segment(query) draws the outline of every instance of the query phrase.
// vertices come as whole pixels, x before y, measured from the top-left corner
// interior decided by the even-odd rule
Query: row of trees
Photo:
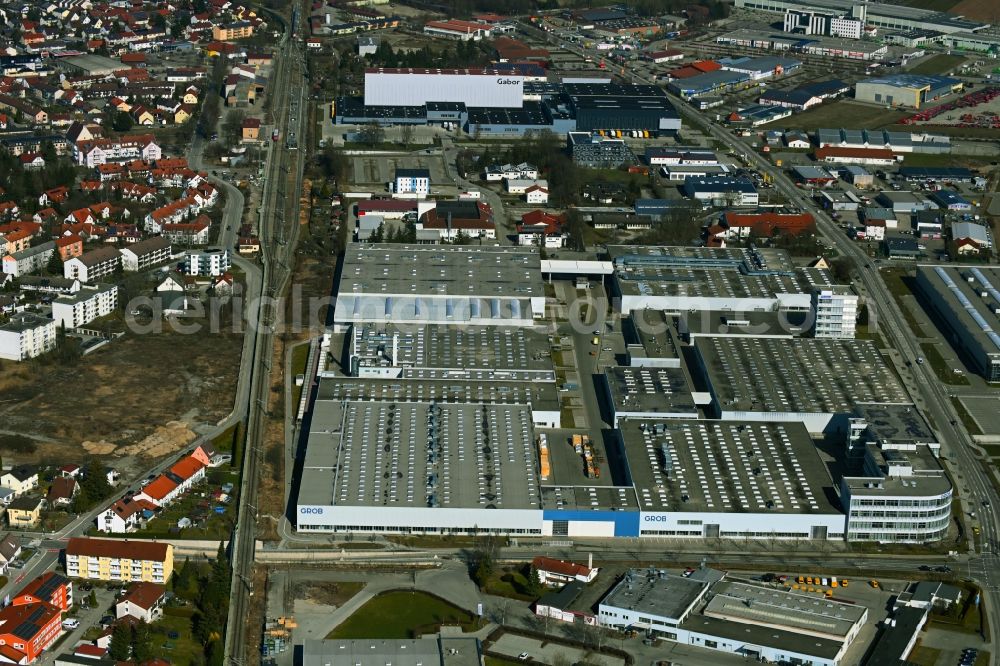
[[[5,200],[12,200],[25,205],[30,210],[34,210],[33,205],[37,205],[37,198],[43,191],[60,186],[72,187],[76,177],[76,169],[69,155],[57,155],[55,148],[50,142],[44,142],[40,152],[45,162],[45,168],[38,170],[25,170],[22,166],[19,158],[5,149],[0,149],[0,186],[3,190]]]
[[[187,559],[176,573],[173,582],[173,591],[178,598],[194,604],[196,610],[192,620],[192,635],[203,648],[206,663],[210,666],[222,666],[224,662],[224,635],[228,614],[232,575],[232,570],[221,542],[216,557],[209,563],[195,563]]]
[[[447,46],[443,49],[433,49],[427,46],[419,49],[396,52],[389,42],[383,40],[373,55],[369,56],[372,66],[389,67],[440,68],[484,66],[489,63],[490,58],[479,42],[467,41],[457,41],[454,46]]]

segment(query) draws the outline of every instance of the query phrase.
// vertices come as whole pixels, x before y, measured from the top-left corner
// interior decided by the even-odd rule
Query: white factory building
[[[472,107],[523,108],[523,76],[505,73],[490,69],[429,69],[407,68],[370,68],[365,71],[364,106],[422,106],[430,102],[460,102]]]

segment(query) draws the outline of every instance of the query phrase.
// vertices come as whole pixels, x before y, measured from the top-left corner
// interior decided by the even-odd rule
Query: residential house
[[[244,142],[257,142],[260,138],[260,133],[261,121],[257,118],[250,118],[248,117],[243,120],[241,127],[242,133],[241,140]]]
[[[0,541],[0,575],[6,575],[11,563],[17,560],[21,554],[22,548],[20,538],[10,532]]]
[[[517,227],[518,245],[525,246],[540,246],[549,249],[558,249],[565,245],[568,236],[563,230],[565,222],[565,215],[556,215],[540,210],[536,210],[522,215],[521,222]]]
[[[542,187],[547,189],[548,185],[547,180],[523,179],[508,179],[506,182],[506,189],[511,194],[517,194],[521,195],[525,194],[528,189],[534,186]]]
[[[79,257],[72,258],[64,263],[64,277],[68,279],[79,279],[82,283],[92,282],[113,274],[120,267],[121,257],[119,250],[113,247],[102,247],[86,253]]]
[[[173,545],[161,542],[141,542],[116,539],[112,540],[82,537],[72,537],[68,542],[65,549],[66,574],[72,577],[110,581],[144,581],[164,584],[170,579],[173,567]]]
[[[205,215],[200,215],[192,222],[166,223],[161,226],[161,235],[172,243],[180,245],[203,245],[209,242],[210,218]]]
[[[23,169],[31,171],[32,170],[41,170],[45,168],[45,161],[43,156],[39,153],[27,152],[21,154],[18,158]]]
[[[200,460],[193,454],[180,460],[144,487],[135,497],[139,499],[145,499],[159,507],[166,506],[197,483],[205,478],[205,471],[208,465],[207,461]]]
[[[7,513],[8,524],[11,528],[24,529],[37,527],[40,523],[41,511],[44,501],[44,499],[25,496],[14,498],[14,500],[7,506]]]
[[[588,583],[593,582],[600,570],[594,567],[541,556],[537,556],[532,562],[532,566],[541,584],[546,585],[556,585],[560,586],[573,581],[578,581],[582,583]]]
[[[538,178],[539,173],[536,167],[525,162],[517,165],[507,164],[499,166],[493,166],[485,168],[485,180],[492,182],[497,182],[502,180],[519,179],[534,180]]]
[[[546,186],[538,185],[532,185],[525,190],[525,197],[526,203],[535,205],[546,204],[548,203],[549,191]]]
[[[126,533],[134,531],[140,527],[143,521],[151,518],[158,507],[154,504],[144,499],[127,499],[123,498],[116,501],[97,516],[96,523],[98,531],[114,533]]]
[[[69,506],[79,491],[79,485],[75,479],[64,477],[57,477],[53,479],[46,497],[46,501],[50,507],[62,507]]]
[[[60,476],[68,478],[80,478],[82,475],[82,468],[78,465],[73,463],[61,466],[58,471]]]
[[[163,585],[147,582],[137,582],[131,584],[119,601],[115,604],[116,618],[121,618],[127,616],[132,616],[143,622],[150,624],[160,619],[163,615],[162,607],[164,602],[166,589]]]
[[[169,292],[173,291],[177,292],[181,292],[185,291],[185,285],[183,276],[174,271],[167,274],[154,289],[155,292]]]
[[[169,240],[161,236],[149,238],[124,248],[121,252],[122,268],[128,272],[136,272],[170,260],[172,248]]]
[[[24,495],[39,486],[39,480],[37,468],[31,465],[17,465],[0,476],[0,486],[13,490],[16,496]]]
[[[50,318],[23,311],[9,318],[7,322],[0,324],[0,358],[15,361],[21,361],[37,357],[55,348],[57,328],[54,321]]]

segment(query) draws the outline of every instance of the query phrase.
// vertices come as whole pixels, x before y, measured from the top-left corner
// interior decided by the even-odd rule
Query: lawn
[[[442,624],[461,625],[464,631],[473,630],[474,618],[471,614],[437,597],[419,592],[396,591],[378,595],[366,603],[349,618],[330,633],[326,639],[354,639],[367,638],[400,639],[414,638],[426,633],[436,633]]]
[[[978,425],[959,398],[956,397],[951,399],[953,405],[967,431],[968,431],[970,435],[981,435],[983,434]]]
[[[912,167],[968,167],[973,168],[987,165],[991,160],[989,156],[950,154],[908,153],[904,157],[904,165]]]
[[[964,62],[965,58],[961,56],[942,54],[937,54],[925,60],[914,67],[909,69],[907,73],[929,75],[938,75],[946,73],[950,71]]]
[[[918,666],[935,666],[939,658],[941,653],[940,649],[933,648],[917,645],[908,658],[908,661]]]
[[[902,111],[889,110],[882,107],[859,104],[846,100],[842,100],[827,104],[822,104],[809,110],[775,122],[773,125],[791,129],[815,130],[819,128],[873,129],[894,123],[909,114]]]
[[[151,631],[154,654],[175,664],[186,664],[201,663],[203,659],[203,649],[193,637],[192,632],[192,623],[189,617],[170,615],[165,615],[162,619],[151,625]],[[172,639],[171,635],[177,636]]]
[[[310,344],[306,342],[293,348],[291,362],[291,378],[294,382],[295,377],[300,374],[304,374],[308,358]],[[297,413],[301,396],[304,386],[293,385],[292,390],[292,403],[291,407],[293,412]]]
[[[960,386],[969,384],[969,380],[964,373],[958,374],[954,372],[954,368],[950,366],[944,358],[935,344],[931,343],[921,343],[921,348],[924,353],[925,358],[937,375],[940,381],[945,384]]]
[[[485,655],[485,666],[522,666],[523,662]]]
[[[496,572],[486,581],[485,590],[489,594],[511,598],[523,601],[533,601],[539,597],[529,593],[527,576],[530,572],[530,567],[526,565],[522,567],[506,567]]]
[[[916,318],[910,310],[904,297],[913,294],[908,283],[911,279],[905,270],[893,268],[888,268],[878,271],[890,292],[896,300],[912,332],[919,336],[923,335],[922,328]]]

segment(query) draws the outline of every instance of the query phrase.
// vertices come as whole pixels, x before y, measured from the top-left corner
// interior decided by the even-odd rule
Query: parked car
[[[80,627],[80,623],[78,619],[72,618],[67,619],[63,620],[62,625],[64,629],[70,630],[74,630]]]

